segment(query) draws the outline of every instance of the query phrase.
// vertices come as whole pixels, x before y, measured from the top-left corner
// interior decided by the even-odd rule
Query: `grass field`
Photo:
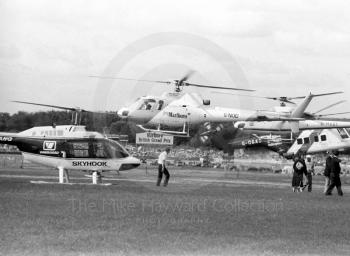
[[[26,176],[22,177],[18,174],[51,176],[57,180],[56,173],[40,170],[22,170],[2,169],[0,173],[0,251],[2,255],[242,255],[350,255],[350,201],[348,184],[344,185],[345,197],[332,196],[326,197],[322,194],[321,187],[317,185],[313,192],[292,193],[288,185],[289,177],[281,175],[242,173],[238,175],[224,174],[218,170],[195,171],[185,170],[176,170],[168,188],[154,186],[155,173],[151,171],[147,176],[143,170],[137,170],[124,173],[109,186],[42,184],[31,184]],[[276,185],[266,184],[253,185],[259,181],[272,181]],[[320,185],[323,178],[317,177],[315,183]],[[72,177],[79,178],[83,176],[79,173]]]

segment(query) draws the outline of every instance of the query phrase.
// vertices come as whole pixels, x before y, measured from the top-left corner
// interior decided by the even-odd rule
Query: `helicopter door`
[[[68,141],[67,144],[67,157],[70,158],[89,158],[89,142],[85,140],[83,141],[75,140],[77,141]]]
[[[66,143],[67,155],[68,158],[108,158],[108,154],[105,148],[103,141],[96,140],[92,139],[87,139],[89,140],[75,140],[69,141]]]

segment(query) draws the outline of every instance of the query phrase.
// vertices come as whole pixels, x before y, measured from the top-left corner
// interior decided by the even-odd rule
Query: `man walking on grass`
[[[165,178],[163,185],[165,187],[167,186],[170,176],[170,175],[166,167],[166,160],[168,155],[170,151],[170,148],[166,148],[166,150],[162,152],[159,156],[158,161],[158,179],[156,185],[159,186],[160,186],[163,175],[164,172]]]

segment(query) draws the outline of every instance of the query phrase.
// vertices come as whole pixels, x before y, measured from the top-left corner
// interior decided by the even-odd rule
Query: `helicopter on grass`
[[[85,126],[75,125],[54,125],[52,126],[44,126],[34,127],[18,133],[10,133],[0,132],[0,144],[16,145],[22,153],[25,160],[46,166],[53,167],[59,170],[59,183],[70,183],[69,171],[74,170],[79,170],[91,174],[93,185],[102,182],[102,173],[109,171],[121,171],[135,168],[140,165],[140,161],[129,154],[126,149],[117,142],[109,139],[99,133],[86,131]]]
[[[296,122],[290,121],[254,122],[256,121],[246,122],[236,122],[232,124],[227,124],[219,123],[215,124],[205,123],[204,130],[200,135],[201,142],[205,144],[211,143],[214,146],[223,151],[232,154],[235,149],[250,147],[265,146],[273,150],[277,151],[286,153],[288,149],[292,144],[296,137],[310,130],[319,131],[327,131],[331,129],[335,129],[342,130],[350,127],[350,123],[348,119],[326,119],[323,117],[339,114],[349,113],[347,112],[328,114],[323,115],[318,113],[344,102],[340,101],[327,106],[313,113],[305,112],[306,108],[314,97],[318,97],[328,95],[342,93],[340,92],[332,92],[334,93],[314,94],[310,94],[304,98],[302,102],[295,107],[286,107],[285,102],[293,99],[290,97],[281,97],[267,98],[282,101],[280,106],[283,110],[275,109],[286,117],[306,118]],[[297,105],[293,102],[287,102],[295,105]],[[250,95],[247,97],[256,97]],[[303,97],[294,97],[298,99]]]
[[[265,132],[254,133],[250,133],[231,127],[229,131],[225,131],[226,136],[225,139],[222,138],[223,134],[219,135],[215,135],[212,139],[212,144],[219,149],[231,154],[233,153],[235,149],[254,148],[265,148],[275,152],[288,159],[289,159],[298,154],[315,154],[335,150],[349,153],[350,145],[350,128],[322,129],[312,130],[314,129],[300,131],[300,132],[297,136],[293,138],[290,133],[284,132],[269,133]]]

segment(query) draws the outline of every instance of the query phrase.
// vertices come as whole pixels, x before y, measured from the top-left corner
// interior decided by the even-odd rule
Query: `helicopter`
[[[254,90],[239,88],[234,88],[219,86],[206,85],[188,82],[188,79],[193,75],[194,71],[191,71],[180,79],[170,81],[134,79],[130,78],[97,76],[89,76],[94,78],[107,79],[128,80],[155,83],[174,86],[174,91],[166,93],[160,96],[142,96],[129,106],[121,108],[116,114],[124,120],[134,121],[144,131],[160,132],[170,134],[177,136],[189,136],[189,126],[200,124],[207,122],[224,123],[230,122],[245,121],[299,121],[303,118],[291,117],[287,117],[277,112],[271,112],[219,107],[214,107],[210,106],[210,100],[201,98],[197,93],[183,93],[184,87],[192,86],[196,87],[225,90],[246,91],[252,92]],[[161,127],[170,127],[174,130],[166,130]],[[175,129],[183,128],[181,131]]]
[[[335,150],[349,152],[350,146],[350,128],[338,128],[336,129],[319,129],[315,130],[313,129],[300,131],[300,133],[294,138],[289,134],[285,132],[272,133],[268,134],[267,132],[261,132],[254,134],[245,132],[240,130],[236,131],[231,130],[231,136],[230,138],[226,136],[226,140],[223,140],[217,137],[212,141],[215,146],[220,149],[232,154],[235,149],[263,147],[278,153],[286,159],[291,159],[294,155],[301,154],[315,154]]]
[[[328,92],[330,93],[314,94],[310,93],[306,96],[290,97],[268,97],[248,95],[239,95],[241,96],[261,98],[276,100],[280,101],[280,107],[274,107],[272,111],[260,110],[265,113],[275,114],[279,113],[279,115],[285,118],[301,118],[297,121],[288,120],[290,121],[280,120],[267,122],[263,120],[258,122],[254,120],[248,121],[237,121],[232,125],[236,128],[252,131],[268,131],[272,132],[277,131],[290,131],[297,134],[299,130],[312,129],[318,129],[348,127],[349,123],[330,120],[318,120],[327,116],[350,113],[350,112],[345,112],[321,115],[319,113],[346,101],[343,100],[329,105],[313,113],[310,113],[305,111],[313,98],[318,97],[343,93],[344,92]],[[294,99],[304,99],[299,105],[292,101]],[[286,103],[297,105],[294,107],[286,106]]]
[[[100,133],[87,131],[85,126],[77,125],[54,125],[50,126],[40,126],[31,128],[18,133],[10,133],[0,132],[0,144],[16,145],[22,153],[25,160],[46,166],[53,167],[59,170],[59,183],[69,183],[69,170],[78,170],[87,172],[91,175],[93,184],[97,184],[102,182],[102,178],[101,173],[108,171],[120,171],[133,169],[140,165],[140,160],[130,155],[124,147],[117,142],[107,138]]]
[[[264,144],[264,140],[273,141],[273,138],[282,136],[284,138],[290,141],[299,135],[301,131],[312,130],[320,130],[337,128],[339,129],[346,128],[350,128],[350,124],[349,120],[337,119],[324,119],[323,116],[348,113],[346,112],[331,114],[319,115],[318,113],[345,101],[340,101],[323,108],[320,110],[313,113],[309,113],[305,111],[312,98],[322,96],[341,93],[342,92],[332,92],[334,93],[314,94],[309,93],[300,104],[293,108],[289,107],[283,110],[281,114],[287,117],[293,117],[308,118],[295,122],[291,121],[287,122],[283,121],[259,122],[252,121],[250,122],[236,122],[232,124],[226,124],[220,123],[216,124],[204,123],[204,131],[200,135],[201,142],[205,144],[209,142],[216,147],[228,153],[232,153],[234,149],[247,146],[254,146]],[[286,101],[284,97],[278,100]]]

